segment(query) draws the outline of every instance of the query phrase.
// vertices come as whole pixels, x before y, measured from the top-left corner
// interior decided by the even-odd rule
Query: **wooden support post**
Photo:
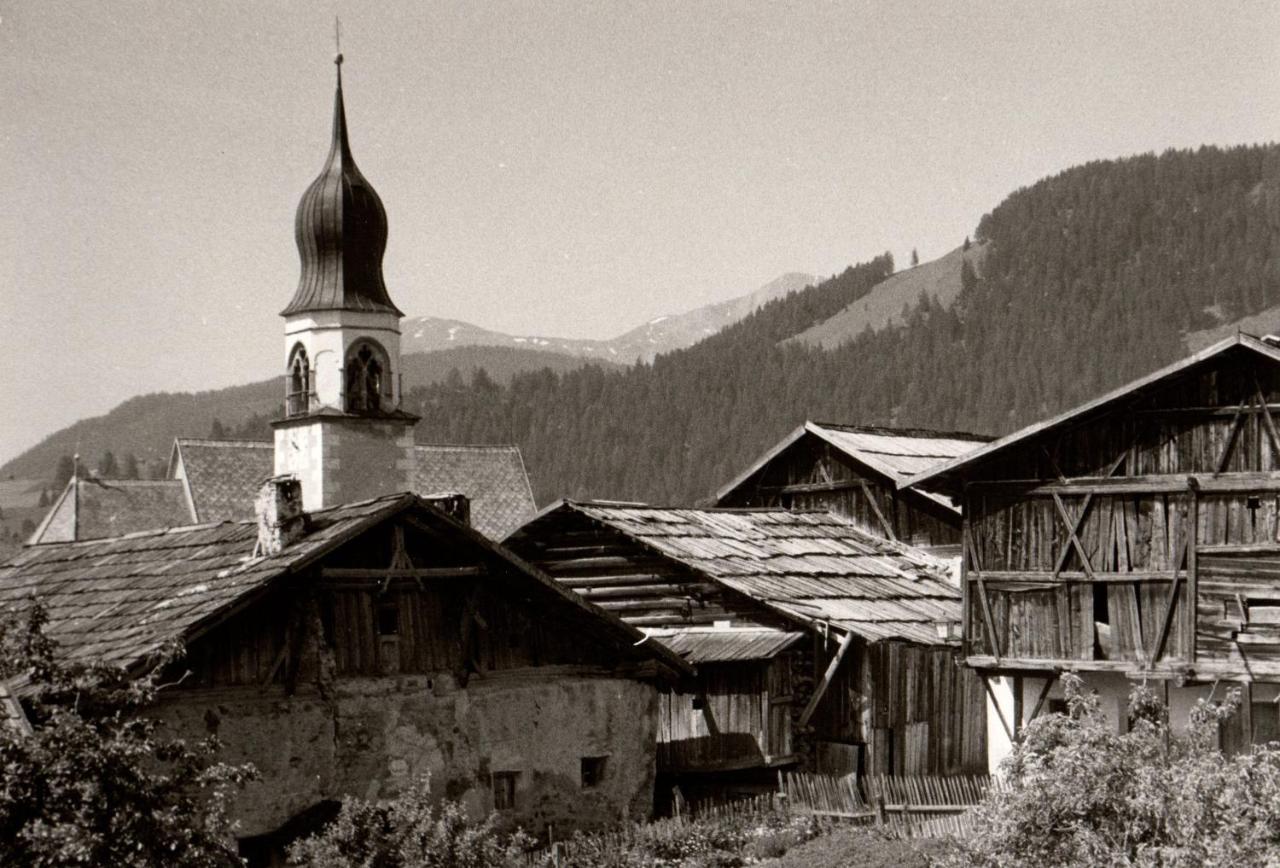
[[[869,504],[872,510],[877,517],[889,539],[893,541],[897,541],[897,537],[892,525],[885,516],[878,505],[871,489],[865,480],[860,480],[861,489]]]
[[[1262,390],[1255,370],[1254,377],[1255,395],[1260,408],[1264,425],[1273,453],[1273,457],[1276,461],[1280,461],[1280,434],[1277,430],[1275,422]]]
[[[964,557],[972,560],[972,568],[977,572],[976,581],[983,612],[983,618],[988,639],[992,653],[998,662],[1003,653],[996,636],[994,619],[992,615],[980,564],[973,546],[971,535],[967,525],[963,531]]]
[[[1187,605],[1185,609],[1187,646],[1186,653],[1188,663],[1194,665],[1196,660],[1198,623],[1197,624],[1198,601],[1198,526],[1199,492],[1193,476],[1189,480],[1190,493],[1188,507],[1188,538],[1186,559],[1187,581]]]
[[[1239,406],[1233,418],[1226,443],[1220,456],[1215,471],[1215,475],[1223,473],[1229,463],[1238,436],[1244,409],[1247,403],[1248,398],[1242,398]]]
[[[821,680],[803,710],[798,720],[798,727],[802,728],[808,725],[809,721],[826,691],[832,682],[838,669],[854,638],[853,632],[847,632],[841,641]]]
[[[980,677],[986,692],[991,702],[994,707],[998,718],[1011,743],[1016,742],[1016,737],[1014,731],[1011,727],[989,682],[989,677],[987,673],[980,673]]]
[[[1057,679],[1059,673],[1055,671],[1046,678],[1044,683],[1039,692],[1037,698],[1027,722],[1035,720],[1041,711],[1053,684]]]
[[[1181,553],[1176,555],[1175,572],[1166,602],[1163,615],[1159,622],[1159,631],[1152,647],[1149,652],[1148,667],[1154,666],[1163,650],[1173,618],[1173,612],[1177,604],[1177,599],[1181,581],[1181,574],[1176,571],[1185,563],[1190,547],[1191,540],[1196,528],[1191,528],[1186,537]],[[1194,601],[1190,601],[1190,607],[1193,611],[1195,607]]]

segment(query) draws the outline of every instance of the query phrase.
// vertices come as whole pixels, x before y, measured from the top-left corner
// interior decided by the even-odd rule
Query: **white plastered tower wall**
[[[387,389],[390,395],[390,406],[399,407],[401,403],[400,348],[401,335],[399,317],[392,313],[334,310],[309,312],[286,317],[283,368],[288,372],[295,348],[302,346],[306,353],[311,376],[311,411],[323,409],[345,412],[345,364],[352,347],[363,340],[369,340],[384,348],[389,364]]]

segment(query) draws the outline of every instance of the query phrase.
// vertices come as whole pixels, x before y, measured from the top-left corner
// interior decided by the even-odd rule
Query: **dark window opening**
[[[1252,743],[1256,745],[1265,745],[1272,742],[1280,741],[1280,706],[1275,701],[1251,703]]]
[[[516,781],[520,772],[509,771],[493,772],[492,779],[494,810],[504,810],[514,808],[515,804]]]
[[[1260,497],[1255,495],[1256,496],[1247,496],[1246,505],[1249,510],[1258,510],[1261,506],[1261,501]]]
[[[384,388],[384,371],[382,363],[371,345],[364,343],[348,359],[346,369],[346,411],[354,413],[375,413],[381,411]]]
[[[1066,715],[1068,712],[1068,705],[1066,699],[1062,698],[1051,698],[1046,701],[1045,709],[1048,714],[1057,714]]]
[[[581,757],[581,784],[583,788],[592,788],[598,786],[604,779],[606,767],[607,757],[600,756],[596,757]]]
[[[691,696],[691,709],[696,710],[702,710],[704,707],[704,697],[700,694],[695,694]]]
[[[377,613],[378,623],[378,633],[382,636],[388,636],[399,635],[399,605],[393,600],[379,602]]]
[[[1093,605],[1093,616],[1095,624],[1095,638],[1094,659],[1107,659],[1111,657],[1113,648],[1108,601],[1108,589],[1105,583],[1098,582],[1092,585]]]

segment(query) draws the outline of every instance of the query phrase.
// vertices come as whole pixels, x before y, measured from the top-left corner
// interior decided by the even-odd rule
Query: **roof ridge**
[[[415,443],[413,448],[422,450],[433,449],[482,450],[499,451],[520,451],[519,446],[514,444],[460,444],[438,443]]]
[[[174,440],[181,445],[224,446],[241,446],[259,448],[274,448],[274,443],[269,441],[242,439],[187,438],[179,437]]]
[[[805,420],[809,425],[841,431],[925,439],[955,439],[978,442],[989,442],[995,439],[992,435],[978,434],[970,432],[912,427],[902,427],[879,425],[867,425],[827,422],[816,420]]]
[[[176,479],[130,479],[104,478],[95,476],[75,478],[78,484],[90,483],[106,487],[125,486],[140,486],[163,485],[168,486],[181,485],[183,481]]]

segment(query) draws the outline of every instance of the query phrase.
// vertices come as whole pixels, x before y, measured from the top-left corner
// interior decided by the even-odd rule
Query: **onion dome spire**
[[[337,78],[331,148],[322,171],[303,194],[295,216],[295,235],[301,261],[301,273],[297,290],[282,315],[287,316],[310,311],[347,310],[394,313],[403,316],[387,294],[382,272],[382,260],[387,238],[387,218],[380,198],[358,169],[350,151],[344,106],[341,73],[343,58],[340,52],[335,59]]]

